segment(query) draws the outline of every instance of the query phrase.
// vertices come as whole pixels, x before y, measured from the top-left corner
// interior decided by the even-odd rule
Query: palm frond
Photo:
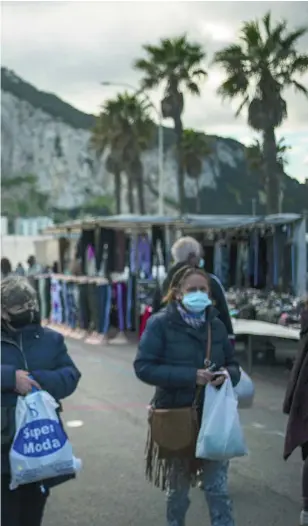
[[[244,107],[248,105],[249,103],[249,95],[246,95],[240,105],[236,111],[235,116],[238,117],[242,111]]]
[[[249,22],[245,22],[242,27],[240,34],[240,40],[244,42],[247,45],[248,49],[253,48],[257,48],[262,46],[262,38],[258,21],[251,21]]]
[[[262,21],[266,32],[267,37],[269,37],[271,34],[271,28],[272,26],[271,21],[272,23],[271,16],[271,11],[268,11],[263,17]]]
[[[245,75],[240,75],[236,73],[235,74],[226,79],[220,86],[216,92],[223,98],[227,98],[231,99],[236,97],[239,95],[243,95],[245,94],[249,84],[249,82]]]
[[[308,55],[306,55],[300,54],[295,57],[290,67],[290,73],[291,75],[296,74],[304,75],[307,71],[308,73]]]
[[[215,53],[212,63],[219,65],[226,69],[226,68],[241,65],[247,58],[240,44],[233,44]]]
[[[200,94],[200,89],[196,82],[188,81],[186,84],[187,89],[191,94],[199,96]]]
[[[204,79],[208,77],[208,73],[203,69],[200,68],[200,69],[193,70],[191,73],[191,77],[195,77],[202,78]]]
[[[300,83],[293,79],[292,84],[295,88],[297,92],[298,91],[305,95],[307,98],[308,96],[308,89]]]
[[[300,27],[295,30],[295,31],[291,32],[281,39],[280,45],[281,45],[283,49],[288,50],[293,49],[298,40],[308,32],[308,27]]]

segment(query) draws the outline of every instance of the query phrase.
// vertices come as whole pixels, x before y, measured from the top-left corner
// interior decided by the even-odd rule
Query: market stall
[[[226,288],[252,286],[259,288],[287,290],[299,295],[306,292],[305,220],[302,216],[295,214],[283,214],[275,216],[198,216],[168,217],[127,215],[93,218],[67,223],[50,228],[46,231],[59,239],[59,261],[61,274],[37,278],[51,283],[47,285],[40,282],[39,290],[50,289],[50,299],[42,302],[46,304],[51,301],[47,319],[79,337],[86,335],[89,343],[108,341],[109,326],[115,326],[119,332],[117,339],[113,341],[126,343],[125,332],[133,330],[138,331],[140,326],[150,314],[151,302],[158,281],[170,264],[170,247],[176,238],[182,235],[191,235],[197,238],[204,247],[207,270],[215,273]],[[79,261],[79,275],[72,271],[73,261]]]

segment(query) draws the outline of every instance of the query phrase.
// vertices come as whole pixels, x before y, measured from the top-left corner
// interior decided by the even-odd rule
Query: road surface
[[[165,501],[163,493],[146,483],[143,473],[143,458],[146,430],[146,405],[150,398],[152,390],[138,381],[134,376],[131,365],[135,352],[134,346],[122,347],[97,347],[70,340],[69,345],[70,352],[83,374],[78,391],[64,405],[64,416],[76,455],[82,457],[84,468],[77,480],[54,489],[48,505],[44,526],[165,526]],[[234,502],[237,526],[295,526],[299,523],[300,499],[300,476],[301,462],[299,453],[294,454],[286,464],[282,459],[283,438],[286,418],[280,413],[288,373],[281,370],[272,372],[264,371],[254,373],[257,390],[254,409],[241,411],[241,417],[250,451],[247,458],[232,461],[230,473],[230,489]],[[209,525],[207,511],[202,492],[198,489],[192,489],[192,502],[186,526]]]

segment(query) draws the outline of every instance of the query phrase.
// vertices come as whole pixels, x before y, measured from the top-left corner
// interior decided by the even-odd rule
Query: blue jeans
[[[205,461],[203,469],[203,480],[205,496],[208,505],[211,522],[211,526],[235,526],[233,515],[233,511],[232,502],[229,496],[227,484],[229,462],[223,462]],[[167,526],[185,526],[185,517],[190,504],[189,496],[190,484],[190,478],[183,468],[181,461],[175,460],[173,464],[168,482],[167,491]]]

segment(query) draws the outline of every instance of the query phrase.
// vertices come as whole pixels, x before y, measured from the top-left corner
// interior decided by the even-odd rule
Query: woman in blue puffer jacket
[[[62,477],[39,483],[22,485],[12,492],[9,488],[10,476],[9,453],[15,431],[15,413],[18,396],[27,395],[34,387],[46,390],[58,401],[67,397],[75,391],[81,375],[69,355],[62,335],[40,325],[40,318],[36,293],[27,278],[13,275],[4,279],[1,283],[1,502],[1,526],[41,526],[43,515],[50,487],[62,482]]]
[[[174,277],[166,299],[168,304],[166,308],[150,318],[140,341],[138,352],[134,363],[135,373],[140,380],[157,388],[151,406],[157,409],[170,409],[192,407],[199,385],[202,389],[208,382],[219,388],[226,378],[222,375],[217,378],[209,369],[210,364],[217,369],[227,369],[234,386],[240,380],[240,368],[234,358],[233,347],[229,340],[225,326],[217,317],[218,313],[211,305],[208,277],[202,270],[184,266]],[[190,458],[165,457],[162,451],[155,452],[153,441],[149,436],[147,456],[147,472],[150,477],[154,474],[155,484],[167,489],[167,525],[172,526],[183,526],[190,501],[188,497],[190,487],[197,469],[201,467]],[[212,526],[234,526],[232,507],[227,486],[228,462],[205,461],[203,466],[204,488],[209,509]],[[205,363],[209,325],[211,334],[210,362]],[[199,407],[199,419],[202,415],[202,402]],[[204,398],[201,392],[200,401]]]

